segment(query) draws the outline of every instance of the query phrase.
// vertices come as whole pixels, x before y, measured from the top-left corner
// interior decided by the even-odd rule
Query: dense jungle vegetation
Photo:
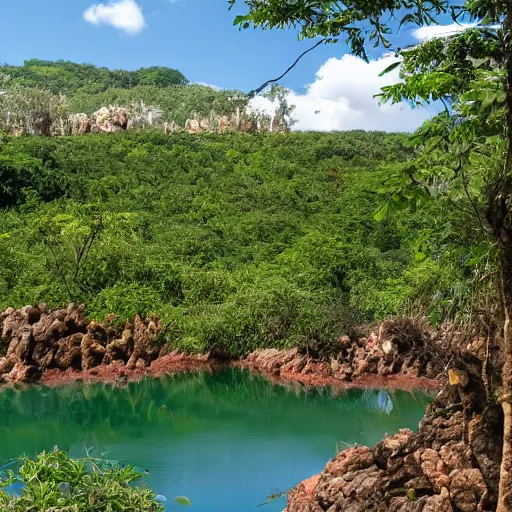
[[[179,70],[163,67],[156,67],[142,68],[136,71],[120,70],[111,70],[107,68],[100,68],[90,64],[80,64],[68,61],[50,61],[35,59],[25,60],[24,66],[15,66],[6,64],[0,65],[0,73],[9,78],[10,85],[17,85],[22,87],[44,89],[56,94],[63,94],[72,95],[79,91],[91,94],[102,92],[111,88],[119,88],[128,89],[143,85],[163,87],[169,87],[175,85],[184,85],[189,82]]]
[[[424,216],[408,212],[378,223],[374,218],[380,200],[373,193],[395,168],[405,165],[411,154],[404,135],[356,132],[330,134],[202,135],[147,133],[108,134],[58,138],[5,137],[0,146],[0,187],[0,308],[43,302],[55,307],[73,301],[86,303],[89,317],[102,320],[112,312],[120,323],[140,314],[157,313],[162,317],[168,342],[191,352],[211,350],[238,355],[260,346],[285,346],[354,333],[356,326],[404,311],[419,296],[428,296],[435,283],[436,303],[430,310],[433,319],[444,313],[442,292],[451,286],[455,278],[450,268],[439,259],[426,258],[417,243],[419,232],[434,225],[425,226]]]

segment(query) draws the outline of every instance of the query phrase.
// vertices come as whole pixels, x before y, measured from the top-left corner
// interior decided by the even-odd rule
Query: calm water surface
[[[321,471],[328,459],[336,455],[336,447],[355,443],[372,445],[386,433],[393,433],[402,427],[416,428],[430,397],[418,393],[352,390],[340,393],[327,388],[305,391],[300,387],[287,389],[235,368],[215,374],[184,374],[157,380],[149,379],[120,388],[101,384],[68,386],[55,389],[36,387],[24,391],[9,389],[0,391],[0,463],[23,454],[30,456],[58,445],[75,456],[83,456],[86,448],[94,447],[94,454],[104,453],[108,458],[119,459],[150,470],[146,483],[158,493],[167,497],[168,511],[186,509],[171,502],[175,495],[187,495],[192,501],[191,512],[242,512],[254,510],[269,494],[284,491],[301,480]],[[285,499],[281,498],[256,510],[276,512],[284,509]]]

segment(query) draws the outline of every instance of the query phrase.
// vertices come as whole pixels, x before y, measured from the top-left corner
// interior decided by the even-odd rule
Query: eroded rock
[[[270,349],[259,349],[251,353],[246,360],[247,366],[254,370],[270,375],[287,379],[294,378],[308,382],[307,375],[315,376],[313,384],[330,383],[334,381],[350,382],[370,376],[380,377],[401,376],[434,380],[443,373],[447,360],[445,356],[432,356],[437,350],[438,341],[431,341],[427,332],[422,331],[422,324],[418,325],[413,321],[402,320],[399,322],[387,321],[383,323],[377,336],[373,333],[367,338],[353,339],[343,335],[339,340],[319,346],[306,345],[305,347],[284,350]]]
[[[118,330],[94,322],[90,323],[84,315],[84,307],[71,304],[67,308],[50,311],[43,305],[37,307],[29,306],[15,310],[10,308],[0,313],[0,382],[30,382],[36,380],[49,369],[69,370],[90,370],[100,365],[110,364],[123,366],[132,358],[133,368],[146,369],[159,354],[161,346],[155,341],[160,327],[157,318],[144,320],[138,316],[136,320],[135,330],[131,324],[127,324],[121,335]]]
[[[388,436],[373,448],[364,447],[350,448],[340,453],[328,463],[320,476],[318,485],[307,495],[302,484],[288,493],[288,504],[286,512],[318,511],[343,511],[446,512],[481,512],[493,509],[489,499],[489,490],[483,474],[477,465],[471,445],[461,441],[463,426],[461,411],[450,413],[438,408],[447,400],[443,393],[439,393],[416,434],[404,428],[393,436]],[[496,445],[502,441],[497,438]]]
[[[115,106],[110,106],[106,107],[101,107],[100,109],[93,113],[90,119],[90,132],[104,132],[108,133],[126,131],[128,127],[129,116],[127,110],[123,108]]]

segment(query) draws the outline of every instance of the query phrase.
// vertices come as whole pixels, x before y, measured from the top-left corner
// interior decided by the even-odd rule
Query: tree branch
[[[323,38],[310,48],[302,53],[286,71],[278,77],[274,79],[269,80],[256,89],[249,92],[248,95],[251,99],[252,98],[257,95],[265,89],[269,84],[277,82],[283,78],[287,74],[292,70],[305,55],[313,50],[326,41],[326,38]]]
[[[470,194],[468,188],[467,177],[462,167],[464,166],[460,165],[461,180],[462,182],[465,194],[469,202],[473,209],[475,215],[481,227],[486,233],[490,233],[490,229],[484,224],[477,205],[476,204]]]

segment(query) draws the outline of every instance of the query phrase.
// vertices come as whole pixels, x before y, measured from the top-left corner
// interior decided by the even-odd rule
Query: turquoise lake
[[[84,456],[86,449],[94,448],[93,454],[124,461],[150,470],[145,484],[167,498],[167,510],[209,512],[282,511],[286,504],[284,496],[256,509],[267,500],[268,495],[282,492],[306,478],[321,471],[329,459],[335,456],[337,449],[355,443],[371,445],[402,427],[416,429],[430,397],[418,392],[363,390],[336,391],[329,388],[307,389],[274,385],[263,378],[237,369],[230,369],[211,375],[207,373],[184,374],[158,379],[147,379],[118,387],[102,384],[84,385],[78,384],[52,389],[38,386],[27,389],[4,389],[0,391],[0,464],[23,454],[30,456],[57,446],[68,451],[74,456]],[[173,502],[173,496],[186,495],[193,501],[191,507],[181,507]]]

